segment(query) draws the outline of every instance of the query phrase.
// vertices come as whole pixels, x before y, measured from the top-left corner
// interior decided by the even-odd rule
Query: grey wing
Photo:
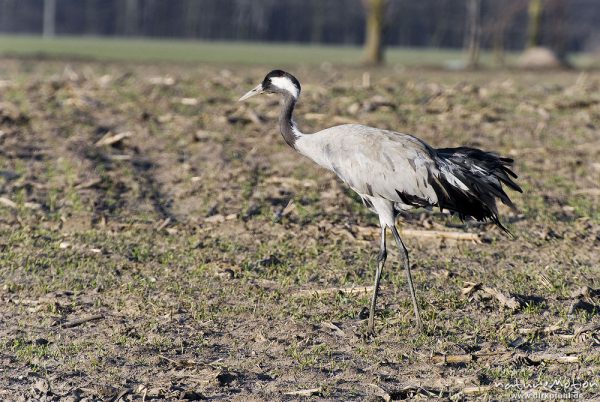
[[[414,207],[435,205],[438,201],[433,183],[439,176],[439,171],[430,149],[426,144],[412,136],[383,130],[374,130],[366,133],[347,134],[337,139],[337,152],[333,152],[328,155],[332,170],[361,196],[383,198],[395,203],[402,209]]]

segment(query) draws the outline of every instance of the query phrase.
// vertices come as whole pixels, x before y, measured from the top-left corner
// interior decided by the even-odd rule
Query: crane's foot
[[[414,313],[415,314],[416,328],[419,333],[420,333],[424,332],[424,328],[423,323],[421,317],[420,310],[416,298],[413,293],[412,297]]]
[[[374,340],[375,339],[377,335],[375,332],[374,328],[367,326],[366,328],[362,327],[363,329],[359,331],[357,335],[364,341],[366,342],[370,342]]]
[[[366,334],[367,338],[374,338],[376,335],[373,323],[369,322],[367,327],[367,331]]]
[[[367,326],[365,330],[359,331],[362,333],[361,336],[364,339],[372,339],[375,337],[374,312],[370,308],[364,307],[359,314],[358,317],[359,320],[367,320]]]

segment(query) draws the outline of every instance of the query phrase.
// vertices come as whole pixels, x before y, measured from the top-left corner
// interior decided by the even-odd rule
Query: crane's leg
[[[409,288],[410,294],[412,299],[414,311],[417,323],[417,329],[422,332],[423,326],[422,321],[420,316],[420,312],[418,304],[416,297],[411,275],[409,259],[408,252],[395,226],[392,226],[391,229],[400,252],[403,257],[403,261],[407,277]]]
[[[380,281],[380,277],[387,257],[386,244],[386,227],[383,223],[381,226],[381,237],[380,252],[378,258],[378,264],[375,277],[374,288],[369,312],[368,325],[368,333],[374,336],[374,318],[379,286]]]

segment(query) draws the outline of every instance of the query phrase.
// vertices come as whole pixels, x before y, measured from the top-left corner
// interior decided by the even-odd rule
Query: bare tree
[[[187,0],[185,12],[186,13],[184,21],[185,27],[185,35],[188,37],[193,38],[197,36],[201,22],[200,18],[203,10],[203,4],[195,0]]]
[[[56,0],[44,0],[43,17],[43,37],[53,37],[55,34],[55,27],[56,5]]]
[[[528,16],[527,47],[520,57],[519,63],[521,67],[538,69],[543,68],[557,68],[565,66],[565,59],[561,60],[557,55],[555,51],[549,47],[542,47],[541,44],[542,31],[541,33],[542,13],[547,20],[548,12],[552,10],[546,7],[552,4],[546,0],[529,0],[528,7]],[[560,30],[559,23],[553,22],[558,26],[553,26],[551,30]],[[548,44],[548,34],[544,34],[544,42]],[[559,6],[558,11],[561,11]]]
[[[466,42],[466,46],[468,50],[468,67],[473,68],[477,67],[479,59],[479,54],[481,30],[480,18],[481,0],[467,0],[467,13]]]
[[[528,48],[535,47],[540,45],[540,33],[542,12],[543,10],[542,0],[529,0],[528,14],[529,22],[528,22],[527,45]]]
[[[567,56],[567,33],[568,29],[566,25],[567,13],[565,0],[548,0],[547,11],[549,15],[549,25],[553,27],[549,32],[550,43],[562,65],[568,65]]]
[[[15,17],[14,19],[15,9],[15,0],[5,0],[2,2],[0,2],[0,32],[11,32],[12,29],[14,29]]]
[[[384,58],[383,51],[383,35],[385,11],[387,6],[387,0],[363,0],[363,4],[366,14],[366,34],[363,58],[363,62],[366,64],[377,65],[383,63]]]
[[[504,65],[505,60],[505,56],[504,52],[506,44],[506,34],[516,17],[527,8],[527,2],[520,0],[506,0],[502,1],[495,1],[491,3],[487,9],[487,16],[481,24],[482,28],[491,39],[491,43],[493,48],[494,59],[497,64]],[[511,46],[509,39],[508,46]]]
[[[137,0],[126,0],[125,5],[125,26],[124,33],[129,36],[138,35],[139,5]]]

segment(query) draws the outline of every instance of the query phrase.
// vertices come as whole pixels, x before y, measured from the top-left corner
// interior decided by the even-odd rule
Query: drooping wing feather
[[[462,216],[472,216],[479,220],[491,220],[506,232],[510,232],[500,223],[495,201],[496,197],[515,211],[516,208],[503,188],[503,184],[515,191],[522,192],[518,184],[513,181],[518,177],[510,168],[513,162],[511,158],[503,158],[496,154],[466,147],[436,149],[436,160],[443,173],[448,170],[469,188],[468,192],[458,192],[452,187],[447,187],[449,195],[448,199],[440,199],[440,205],[457,212]]]

